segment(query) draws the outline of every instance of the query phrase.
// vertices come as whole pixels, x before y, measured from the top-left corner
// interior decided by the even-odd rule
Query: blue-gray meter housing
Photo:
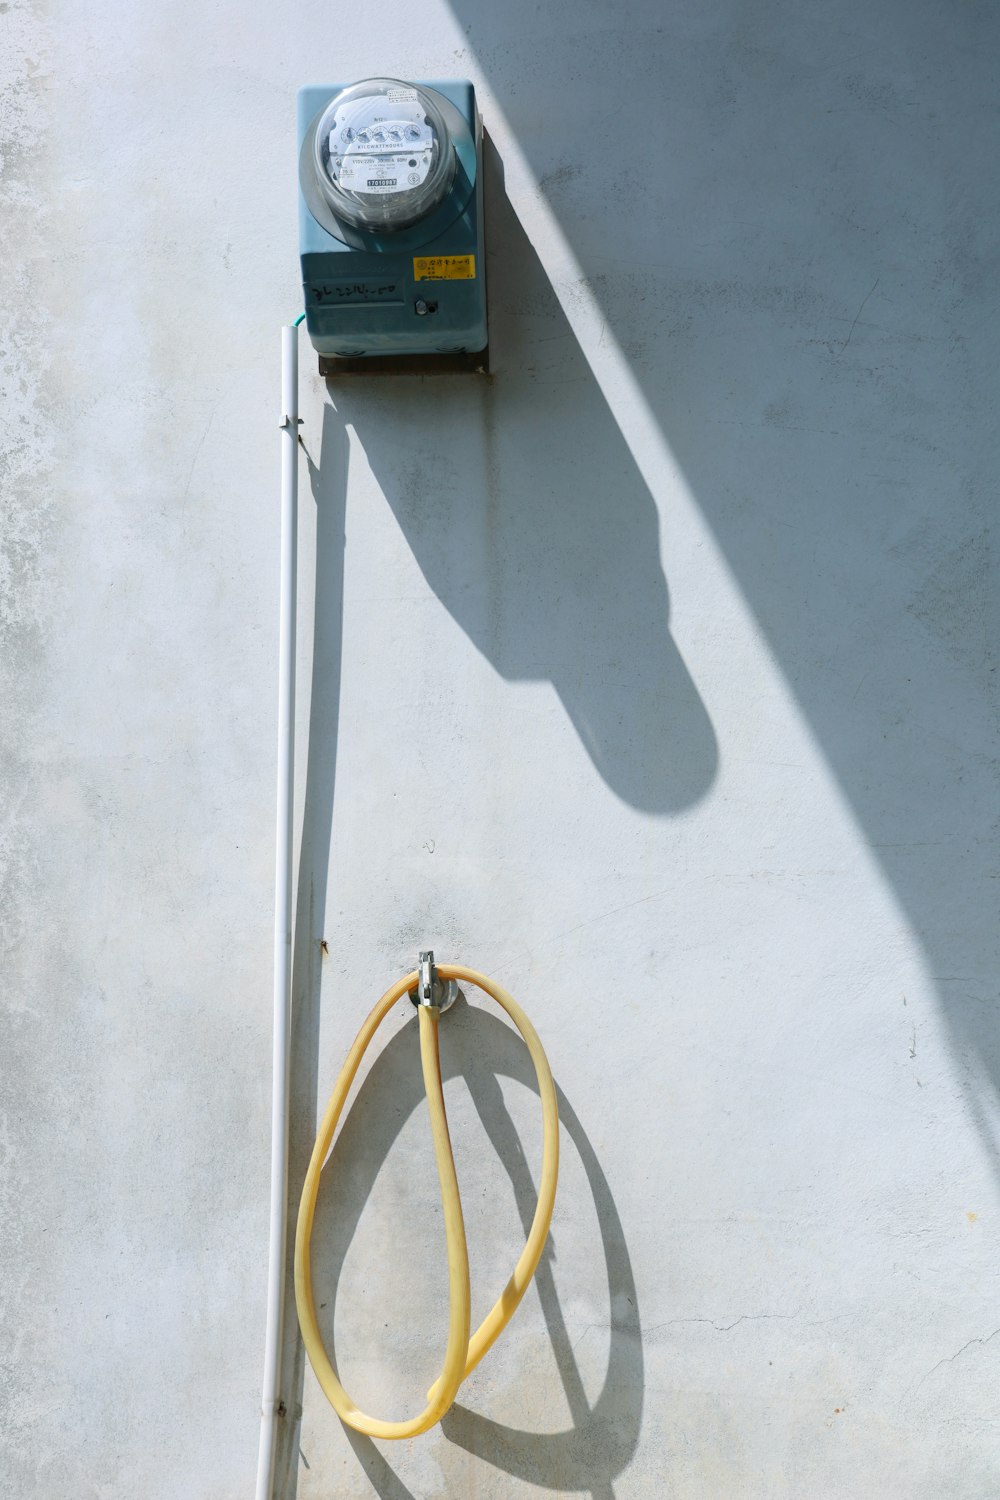
[[[400,94],[426,93],[436,107],[454,148],[455,171],[445,196],[422,217],[400,229],[350,222],[335,209],[321,185],[316,134],[327,107],[350,84],[305,86],[298,93],[299,194],[300,254],[308,336],[321,357],[321,373],[331,373],[339,360],[350,362],[388,356],[475,355],[487,346],[487,314],[483,244],[482,130],[472,83],[464,79],[400,85]]]

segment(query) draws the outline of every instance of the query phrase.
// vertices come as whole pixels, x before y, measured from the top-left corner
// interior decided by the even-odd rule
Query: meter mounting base
[[[463,351],[421,354],[348,356],[320,355],[318,359],[319,375],[326,380],[334,380],[346,375],[452,374],[457,373],[489,374],[489,346],[476,352]]]

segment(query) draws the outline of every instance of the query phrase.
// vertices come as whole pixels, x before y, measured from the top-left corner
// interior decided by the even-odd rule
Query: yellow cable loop
[[[508,992],[489,978],[462,965],[437,965],[438,978],[472,984],[490,996],[508,1013],[526,1044],[536,1072],[543,1117],[543,1157],[537,1205],[525,1246],[502,1294],[470,1340],[469,1264],[464,1222],[443,1097],[438,1042],[439,1011],[432,1006],[418,1006],[422,1066],[443,1205],[449,1277],[449,1331],[442,1372],[428,1393],[428,1404],[420,1415],[408,1421],[387,1421],[367,1415],[355,1406],[337,1377],[325,1349],[315,1313],[311,1269],[311,1238],[321,1172],[356,1071],[379,1025],[398,1000],[416,987],[419,976],[415,970],[394,984],[375,1005],[360,1030],[337,1079],[320,1127],[304,1182],[297,1223],[294,1263],[296,1304],[305,1349],[322,1390],[342,1420],[356,1431],[380,1439],[404,1439],[420,1435],[440,1420],[451,1405],[463,1380],[476,1366],[511,1319],[537,1267],[550,1226],[558,1176],[558,1114],[556,1093],[546,1056],[532,1024]]]

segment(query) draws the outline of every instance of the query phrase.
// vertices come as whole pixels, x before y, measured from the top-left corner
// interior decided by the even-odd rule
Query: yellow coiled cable
[[[449,1331],[442,1372],[428,1393],[428,1404],[422,1413],[411,1420],[394,1422],[371,1417],[357,1408],[342,1386],[328,1357],[316,1319],[311,1276],[311,1238],[321,1172],[354,1077],[375,1032],[395,1003],[418,985],[416,970],[395,983],[375,1005],[359,1032],[338,1077],[318,1132],[303,1187],[297,1223],[294,1263],[296,1304],[304,1345],[320,1386],[342,1421],[354,1429],[376,1439],[405,1439],[424,1433],[448,1411],[464,1378],[474,1369],[512,1317],[538,1265],[551,1222],[558,1174],[558,1112],[555,1088],[544,1050],[531,1022],[506,990],[479,972],[459,965],[437,965],[439,979],[470,983],[485,992],[507,1012],[525,1041],[536,1072],[543,1117],[543,1157],[537,1205],[525,1246],[503,1293],[470,1339],[470,1291],[468,1254],[462,1210],[443,1097],[438,1040],[439,1010],[423,1003],[418,1008],[422,1066],[443,1205],[449,1278]]]

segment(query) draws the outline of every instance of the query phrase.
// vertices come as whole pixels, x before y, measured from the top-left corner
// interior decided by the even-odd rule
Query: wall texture
[[[266,1271],[279,327],[298,312],[293,119],[297,84],[372,74],[473,77],[489,132],[493,376],[324,387],[305,348],[293,1178],[300,1181],[317,1111],[362,1014],[424,944],[495,974],[536,1018],[562,1090],[564,1168],[554,1231],[536,1288],[440,1429],[409,1445],[373,1445],[341,1430],[290,1339],[281,1495],[305,1500],[586,1495],[595,1500],[988,1500],[1000,1486],[996,682],[997,11],[987,4],[673,0],[657,3],[389,0],[381,7],[8,2],[0,6],[3,303],[2,776],[0,936],[3,946],[0,1491],[22,1500],[235,1500],[252,1492]],[[344,1130],[317,1222],[317,1281],[344,1378],[357,1399],[389,1414],[415,1410],[441,1351],[444,1260],[411,1016],[400,1006]],[[470,1228],[477,1307],[491,1302],[514,1262],[538,1169],[537,1103],[514,1034],[473,995],[444,1025],[445,1071]]]

